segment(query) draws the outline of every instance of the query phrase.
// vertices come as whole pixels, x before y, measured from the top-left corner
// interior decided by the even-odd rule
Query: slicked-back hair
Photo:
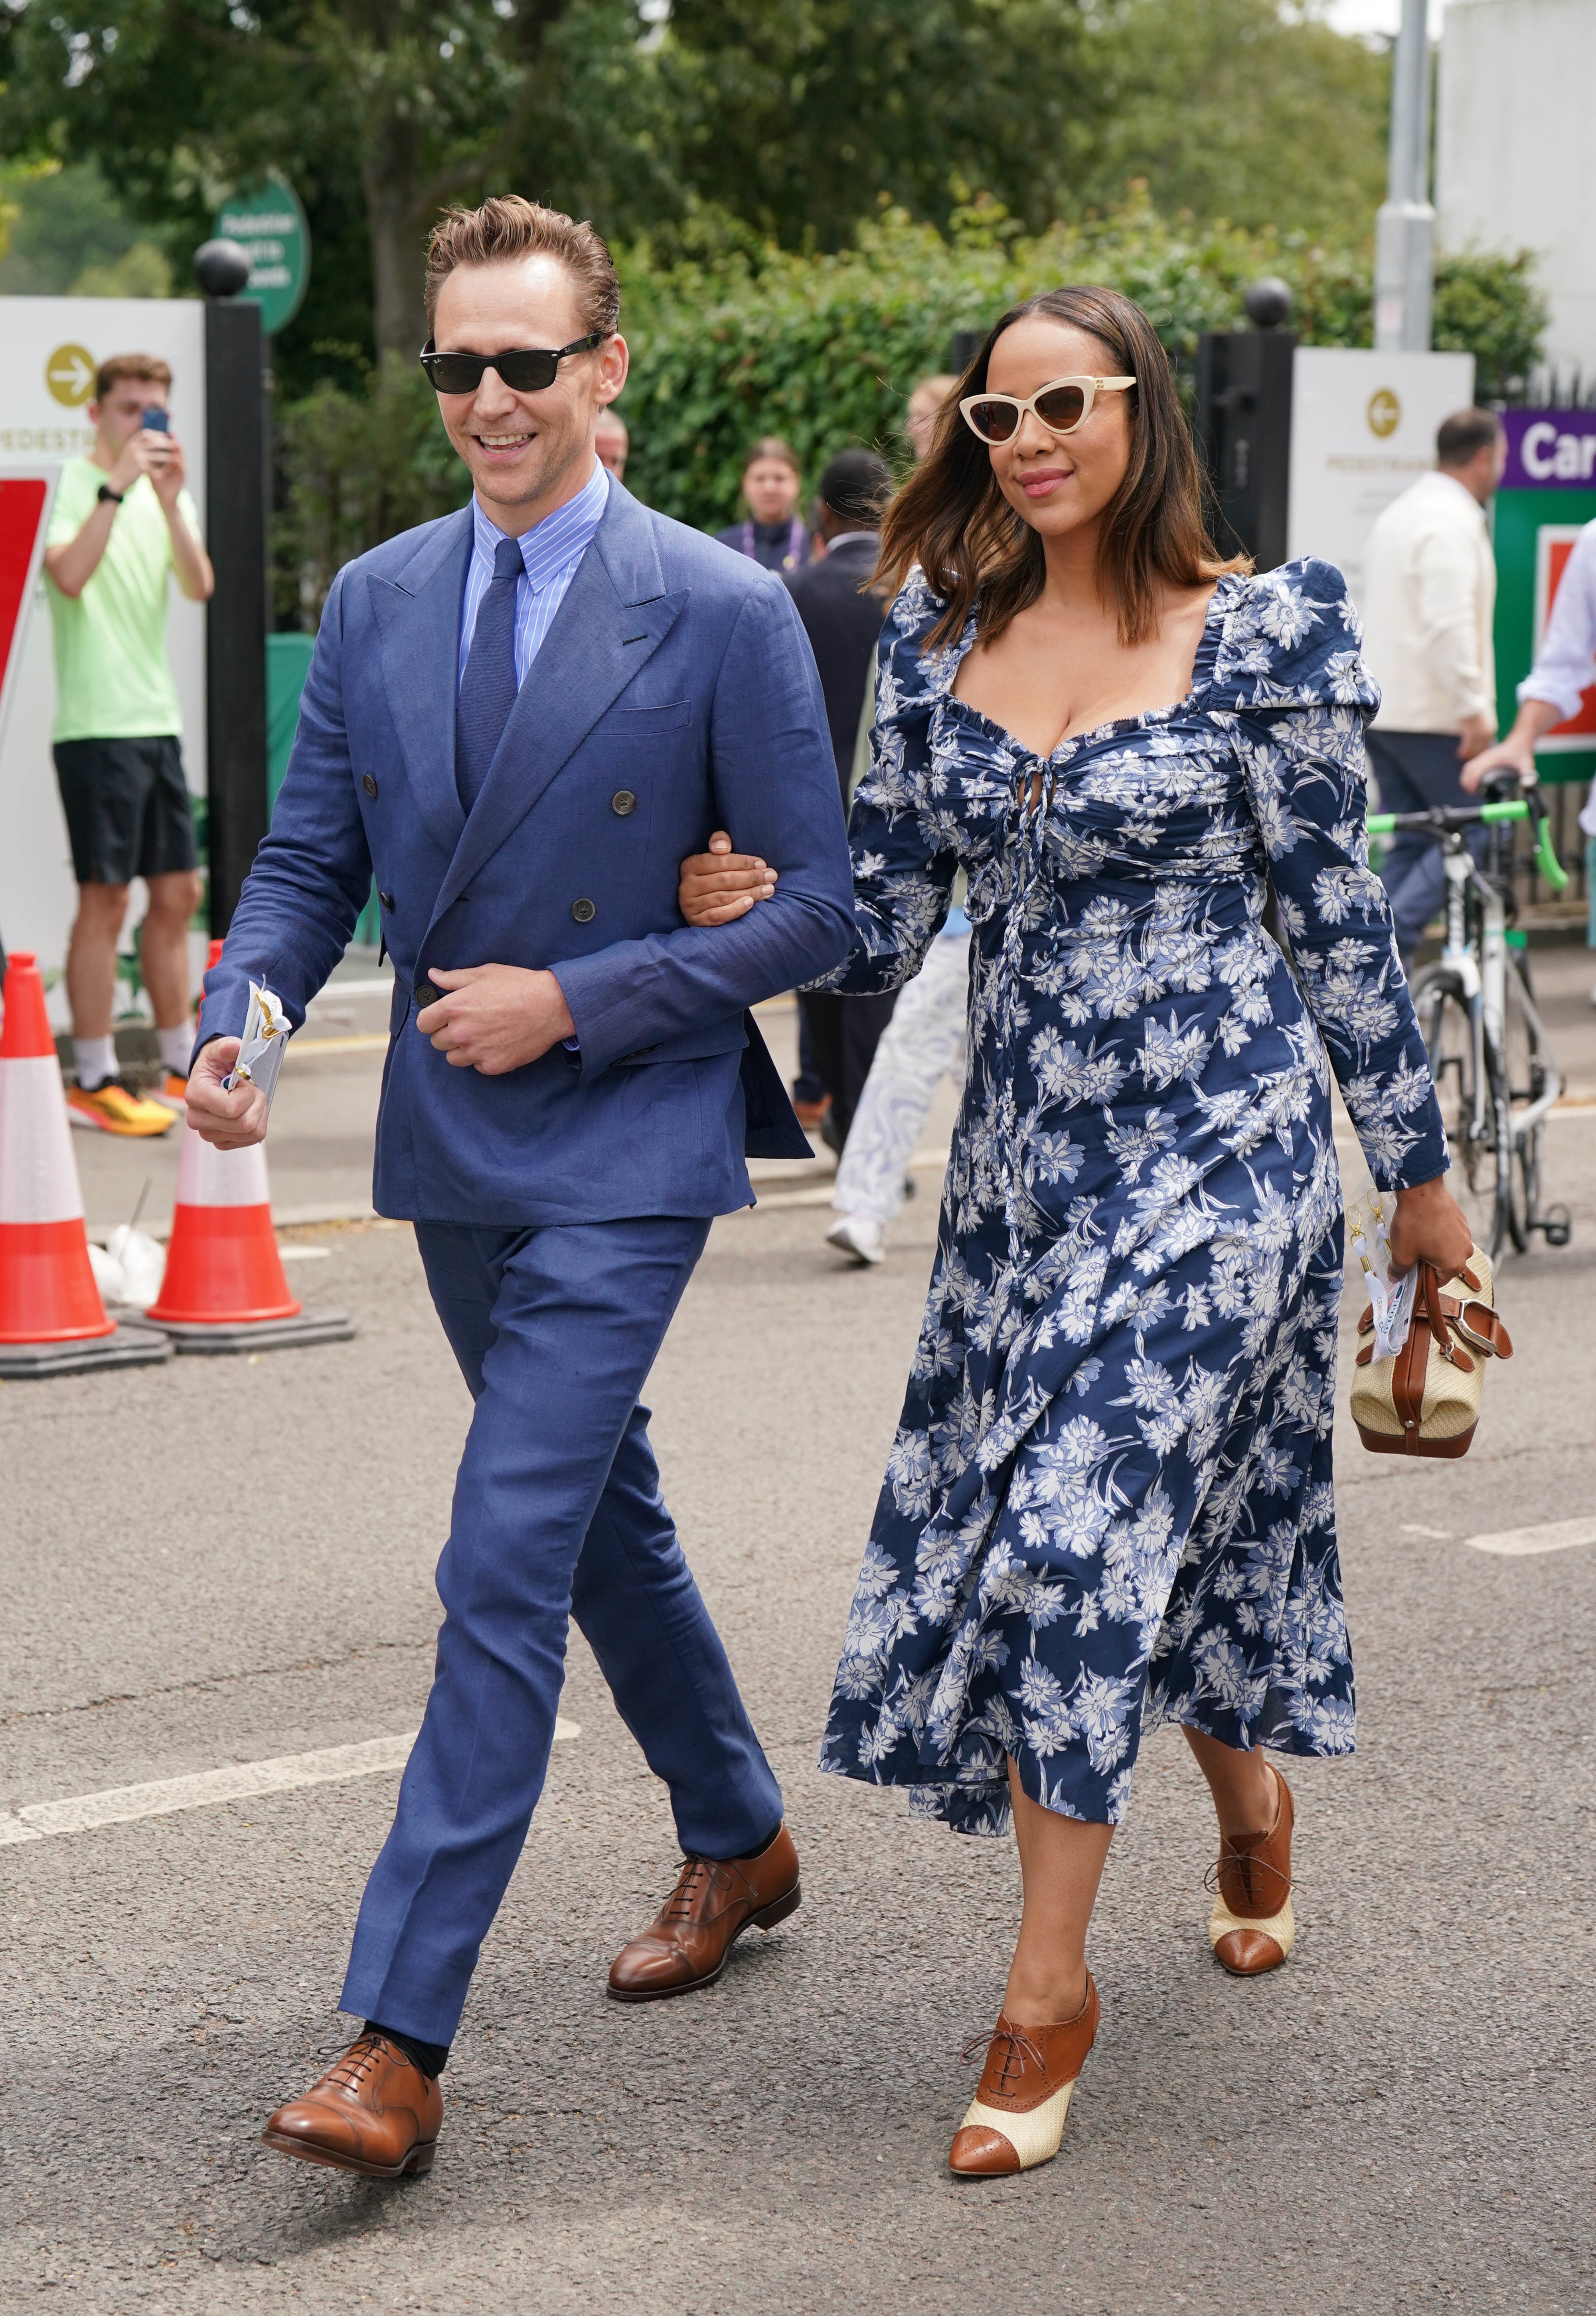
[[[1034,297],[999,316],[944,407],[931,449],[894,501],[882,527],[881,574],[900,587],[916,562],[947,608],[927,640],[933,650],[957,640],[975,607],[978,640],[989,644],[1042,594],[1046,577],[1042,538],[1015,510],[1000,490],[987,448],[957,414],[958,401],[986,390],[992,351],[1006,330],[1032,316],[1057,321],[1088,334],[1103,346],[1102,375],[1135,376],[1139,385],[1126,393],[1131,435],[1128,470],[1102,519],[1097,552],[1097,581],[1104,601],[1115,608],[1121,641],[1130,646],[1157,632],[1159,584],[1188,588],[1249,566],[1245,558],[1222,559],[1206,531],[1200,467],[1167,357],[1148,316],[1132,300],[1106,287],[1062,287]]]
[[[574,277],[585,332],[614,333],[620,312],[620,285],[607,245],[591,224],[513,195],[489,198],[474,210],[454,206],[443,211],[429,239],[424,294],[430,333],[434,326],[439,295],[444,282],[457,266],[510,262],[532,255],[548,255],[561,262]]]
[[[1442,469],[1455,469],[1469,465],[1483,449],[1494,448],[1503,432],[1499,419],[1494,411],[1475,407],[1454,413],[1442,421],[1436,437],[1437,466]]]

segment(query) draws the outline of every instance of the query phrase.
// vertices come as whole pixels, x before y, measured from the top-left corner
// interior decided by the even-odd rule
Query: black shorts
[[[193,823],[179,742],[174,736],[126,738],[86,738],[55,744],[54,756],[77,884],[120,886],[133,880],[193,869],[198,865]]]

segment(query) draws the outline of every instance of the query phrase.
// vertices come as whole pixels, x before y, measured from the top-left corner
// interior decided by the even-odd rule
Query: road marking
[[[358,1777],[403,1768],[417,1733],[412,1732],[311,1752],[231,1765],[215,1770],[28,1805],[13,1813],[0,1812],[0,1847],[231,1801]],[[580,1724],[557,1716],[554,1732],[556,1743],[580,1736]]]
[[[1465,1540],[1471,1548],[1489,1554],[1506,1556],[1522,1556],[1596,1545],[1596,1518],[1582,1517],[1562,1521],[1469,1537]]]
[[[1401,1523],[1401,1532],[1437,1540],[1449,1540],[1452,1532],[1437,1530],[1433,1528],[1413,1522]]]

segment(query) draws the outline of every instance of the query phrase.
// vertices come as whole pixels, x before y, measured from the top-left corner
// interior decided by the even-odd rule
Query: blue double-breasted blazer
[[[390,540],[344,568],[328,595],[284,786],[204,995],[202,1038],[242,1032],[252,977],[277,992],[295,1023],[343,952],[375,874],[396,979],[377,1129],[373,1203],[384,1215],[491,1226],[728,1212],[751,1199],[744,1156],[809,1154],[749,1007],[839,962],[854,934],[849,860],[821,694],[810,648],[785,588],[750,560],[644,508],[613,480],[605,513],[519,694],[485,782],[468,818],[457,799],[454,758],[460,606],[473,534],[470,508]],[[579,1043],[502,1076],[453,1067],[414,1027],[427,972],[492,962],[554,969],[565,993]],[[689,929],[677,910],[678,864],[718,826],[780,870],[776,895],[732,925]]]

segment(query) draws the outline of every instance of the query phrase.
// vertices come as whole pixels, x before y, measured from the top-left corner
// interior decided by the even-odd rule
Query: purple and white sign
[[[1596,488],[1596,408],[1539,410],[1510,408],[1502,413],[1509,450],[1502,487],[1508,489],[1565,489],[1582,486]]]

